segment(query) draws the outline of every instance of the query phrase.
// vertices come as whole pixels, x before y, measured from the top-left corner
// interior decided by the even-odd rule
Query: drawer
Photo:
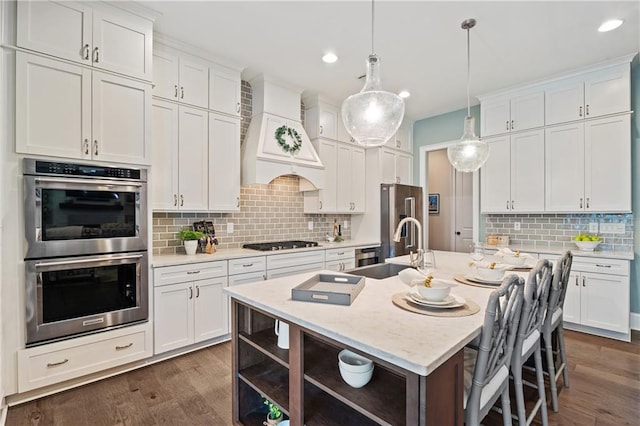
[[[227,261],[215,261],[211,262],[207,262],[191,264],[173,266],[154,268],[154,286],[161,286],[165,285],[211,278],[219,277],[227,275]]]
[[[321,263],[305,264],[277,269],[271,269],[267,271],[267,278],[270,279],[279,278],[294,275],[300,274],[306,272],[310,272],[323,270],[325,267],[325,262],[319,262]]]
[[[71,379],[121,365],[152,356],[153,351],[151,335],[151,331],[136,327],[137,331],[127,332],[128,328],[83,337],[22,350],[18,351],[18,392],[23,392]]]
[[[228,274],[233,275],[252,272],[264,272],[266,269],[266,256],[255,256],[257,257],[252,257],[237,259],[232,259],[228,261]]]
[[[351,259],[355,259],[355,249],[351,248],[342,248],[340,249],[327,249],[325,252],[325,258],[326,262],[331,262],[336,260]]]
[[[266,280],[266,272],[262,271],[257,272],[253,272],[242,274],[232,275],[228,277],[228,286],[231,286],[256,282]]]
[[[267,270],[315,263],[320,263],[324,264],[325,258],[324,250],[315,250],[313,251],[303,251],[301,252],[267,256]]]
[[[573,256],[571,272],[591,272],[615,275],[629,276],[629,261],[620,259],[607,259],[587,257]]]

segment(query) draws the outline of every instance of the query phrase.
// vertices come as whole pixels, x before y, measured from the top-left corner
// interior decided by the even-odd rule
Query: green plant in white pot
[[[191,255],[195,254],[197,250],[198,242],[200,238],[204,237],[204,233],[199,231],[195,231],[190,229],[184,229],[179,232],[179,238],[183,243],[185,248],[186,254]]]
[[[282,422],[283,418],[283,414],[279,407],[272,403],[270,401],[263,397],[264,403],[269,409],[267,416],[266,421],[263,422],[263,425],[268,426],[272,426]]]

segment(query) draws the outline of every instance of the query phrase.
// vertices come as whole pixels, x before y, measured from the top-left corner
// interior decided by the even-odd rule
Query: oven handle
[[[80,264],[93,263],[97,261],[109,260],[107,261],[115,260],[119,260],[138,259],[143,257],[143,255],[138,254],[136,255],[129,255],[125,256],[109,257],[108,259],[94,258],[87,259],[71,260],[55,262],[40,262],[35,264],[36,268],[56,266]]]
[[[120,183],[107,180],[93,179],[89,180],[83,179],[63,178],[65,179],[42,177],[35,178],[35,183],[60,183],[64,184],[103,185],[108,187],[112,186],[117,187],[129,186],[142,187],[142,183],[128,181]]]

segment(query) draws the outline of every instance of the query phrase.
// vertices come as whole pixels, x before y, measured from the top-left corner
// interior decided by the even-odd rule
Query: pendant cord
[[[371,50],[373,56],[375,54],[374,47],[374,19],[375,15],[374,0],[372,0],[371,7],[372,11],[371,16]]]
[[[467,29],[467,108],[467,116],[471,116],[470,111],[470,29]]]

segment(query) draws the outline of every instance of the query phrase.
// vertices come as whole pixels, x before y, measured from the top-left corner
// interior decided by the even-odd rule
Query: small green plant
[[[267,405],[269,409],[268,418],[272,420],[276,420],[282,416],[282,413],[278,406],[270,402],[270,401],[263,397],[264,399],[264,405]]]
[[[204,233],[199,231],[195,231],[190,229],[182,229],[179,233],[179,238],[181,241],[198,240],[203,237],[204,237]]]

